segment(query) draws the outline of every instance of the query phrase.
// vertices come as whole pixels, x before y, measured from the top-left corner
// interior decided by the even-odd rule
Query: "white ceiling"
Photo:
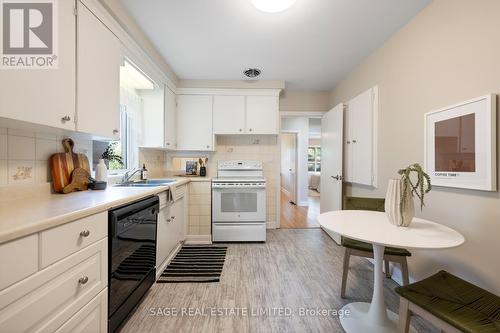
[[[299,0],[285,12],[274,14],[260,12],[247,0],[120,0],[181,79],[236,80],[243,79],[242,70],[247,67],[259,67],[262,71],[261,80],[285,80],[287,89],[300,90],[330,90],[351,70],[428,4],[431,0]]]

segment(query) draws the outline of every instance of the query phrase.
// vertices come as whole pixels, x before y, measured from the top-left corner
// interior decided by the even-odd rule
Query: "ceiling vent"
[[[243,71],[243,73],[244,75],[249,78],[254,78],[258,77],[261,73],[261,70],[257,68],[248,68]]]

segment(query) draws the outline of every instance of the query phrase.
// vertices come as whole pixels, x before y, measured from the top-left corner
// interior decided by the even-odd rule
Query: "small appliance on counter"
[[[263,171],[262,162],[256,161],[232,160],[230,161],[218,161],[217,178],[212,180],[212,237],[214,242],[266,242],[266,180],[263,176]]]

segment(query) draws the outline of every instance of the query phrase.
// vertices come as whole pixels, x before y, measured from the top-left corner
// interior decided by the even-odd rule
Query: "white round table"
[[[384,212],[352,210],[344,210],[322,213],[318,219],[321,226],[328,231],[337,233],[343,236],[353,239],[373,244],[374,260],[374,289],[371,303],[356,302],[350,303],[343,307],[344,313],[350,313],[340,319],[343,327],[348,333],[369,332],[398,332],[398,315],[386,308],[383,291],[383,262],[384,250],[386,246],[391,247],[413,249],[442,249],[456,247],[462,244],[465,240],[461,234],[450,228],[430,221],[414,218],[409,227],[399,227],[391,224]]]

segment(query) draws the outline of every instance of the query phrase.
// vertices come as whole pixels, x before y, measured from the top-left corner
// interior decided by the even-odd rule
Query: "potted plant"
[[[122,156],[118,153],[117,154],[118,146],[117,148],[118,143],[116,142],[110,142],[102,154],[101,157],[105,162],[109,170],[110,169],[122,169],[124,165],[123,164],[123,160]]]
[[[430,177],[423,170],[420,164],[416,163],[398,171],[398,173],[402,177],[399,179],[391,179],[388,186],[385,203],[385,210],[391,223],[396,225],[405,227],[409,226],[415,214],[413,198],[416,195],[419,199],[421,211],[425,205],[424,201],[424,197],[431,189]],[[411,175],[415,174],[417,180],[412,180]]]

